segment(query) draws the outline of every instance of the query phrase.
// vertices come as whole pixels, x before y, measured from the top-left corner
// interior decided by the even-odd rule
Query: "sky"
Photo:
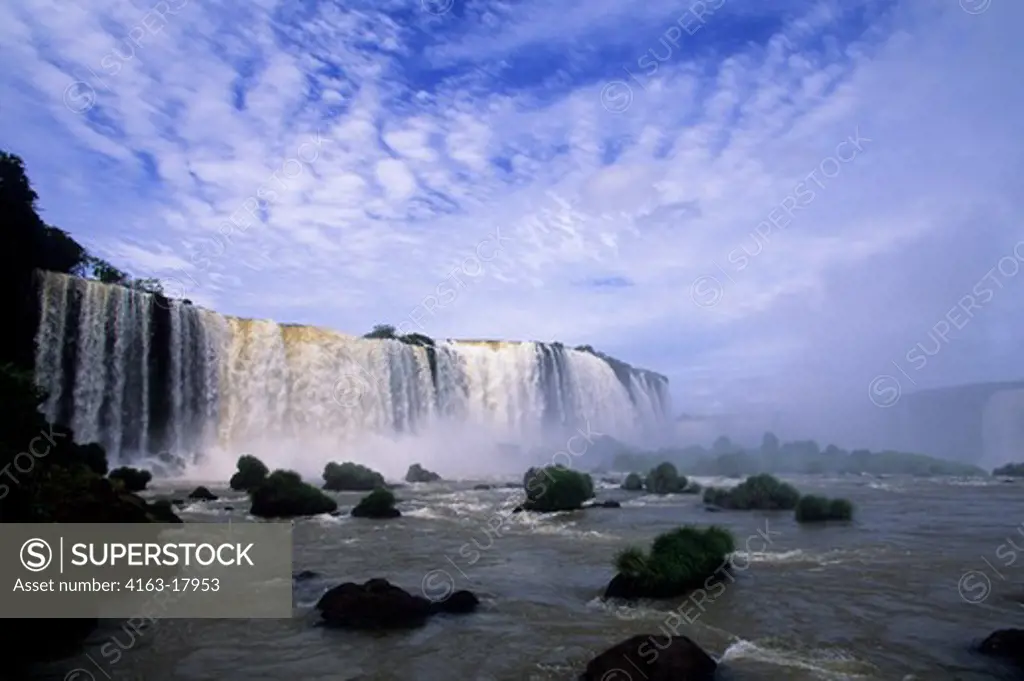
[[[669,377],[677,410],[692,412],[788,409],[822,421],[888,404],[895,391],[1023,377],[1024,275],[1024,77],[1024,5],[1016,0],[706,0],[695,2],[600,0],[383,0],[340,2],[93,0],[80,6],[48,0],[16,0],[0,4],[0,147],[23,156],[46,219],[136,277],[161,277],[168,292],[227,314],[317,325],[361,335],[380,322],[439,338],[545,339],[587,345]]]

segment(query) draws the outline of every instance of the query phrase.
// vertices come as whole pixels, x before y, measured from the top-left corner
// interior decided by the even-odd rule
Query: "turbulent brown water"
[[[402,518],[389,522],[325,516],[295,522],[294,569],[316,571],[321,577],[296,584],[292,620],[164,620],[136,635],[112,621],[96,633],[84,654],[51,667],[46,675],[73,680],[220,681],[265,680],[381,681],[390,680],[571,681],[594,654],[635,633],[658,634],[674,626],[721,660],[720,679],[742,681],[807,681],[825,679],[974,681],[1018,678],[1011,669],[971,651],[971,647],[992,630],[1024,624],[1024,559],[1013,546],[1024,547],[1024,487],[991,480],[792,479],[805,492],[818,491],[855,500],[859,514],[853,526],[800,527],[789,513],[706,512],[695,496],[660,497],[603,488],[598,497],[622,500],[623,507],[544,516],[507,515],[522,493],[513,489],[472,490],[473,482],[410,486],[400,491]],[[598,598],[613,573],[610,562],[616,550],[632,542],[647,545],[656,534],[684,523],[719,524],[732,529],[740,545],[734,582],[700,608],[685,600],[628,607],[603,604]],[[419,631],[374,635],[317,628],[311,607],[324,590],[342,581],[360,581],[381,576],[414,592],[469,588],[481,597],[482,607],[475,615],[435,618]],[[221,501],[189,506],[182,516],[191,522],[245,521],[245,501],[229,492]],[[644,677],[635,669],[603,681],[641,681]],[[343,494],[337,497],[345,512],[359,495]],[[101,654],[101,646],[114,640],[121,655]]]

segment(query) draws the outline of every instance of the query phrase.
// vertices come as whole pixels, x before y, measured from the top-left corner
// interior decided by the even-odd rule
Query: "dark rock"
[[[409,467],[405,478],[406,482],[413,483],[426,483],[441,481],[441,476],[433,472],[423,468],[419,463],[415,463]]]
[[[223,508],[223,510],[228,511],[233,511],[234,509],[234,507],[230,505],[225,505]]]
[[[594,502],[590,504],[585,505],[584,508],[621,508],[621,503],[617,501],[613,500],[606,500],[601,502]]]
[[[978,649],[981,654],[1004,658],[1015,662],[1024,666],[1024,629],[1004,629],[996,631],[987,637],[980,645]]]
[[[523,506],[519,505],[512,509],[511,513],[515,514],[523,512],[525,510]]]
[[[200,486],[190,493],[188,497],[190,500],[205,501],[216,501],[219,497],[211,492],[204,486]]]
[[[468,614],[474,612],[479,604],[479,599],[471,592],[467,590],[454,591],[448,598],[433,603],[434,612],[438,613],[459,614]]]
[[[293,575],[293,580],[298,581],[306,581],[315,578],[319,576],[316,572],[309,570],[303,570]]]
[[[580,677],[580,681],[608,681],[614,678],[631,679],[632,670],[637,670],[646,681],[712,681],[717,667],[716,662],[692,640],[683,636],[637,635],[620,643],[597,656],[588,664],[585,671]]]
[[[383,579],[372,579],[361,585],[350,583],[344,583],[329,590],[321,597],[316,606],[320,612],[323,625],[331,627],[378,630],[414,628],[423,625],[430,616],[439,612],[452,613],[469,613],[476,607],[476,597],[470,593],[462,591],[456,592],[443,602],[435,603],[421,596],[415,596]]]
[[[401,512],[395,508],[375,509],[371,511],[357,506],[351,511],[351,515],[355,517],[379,519],[386,519],[401,517]]]
[[[183,499],[177,498],[171,500],[171,503],[177,506],[182,506],[186,505],[186,501]]]
[[[710,504],[705,505],[705,511],[710,512],[721,512],[723,509],[720,507]]]
[[[486,484],[476,484],[478,485],[474,485],[473,489],[476,490],[488,490],[493,489],[492,485]]]
[[[663,599],[674,598],[708,585],[723,580],[725,570],[704,579],[694,581],[684,587],[669,584],[659,585],[653,585],[632,577],[618,573],[614,576],[607,586],[603,598],[608,599],[620,599],[630,601],[641,599]]]

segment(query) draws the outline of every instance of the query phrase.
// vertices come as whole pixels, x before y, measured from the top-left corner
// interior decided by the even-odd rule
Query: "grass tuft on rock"
[[[615,557],[614,564],[618,574],[609,587],[606,597],[636,597],[667,598],[676,596],[701,587],[718,576],[728,565],[729,556],[735,551],[735,539],[729,531],[715,525],[703,529],[688,525],[656,536],[648,553],[635,546],[621,550]]]

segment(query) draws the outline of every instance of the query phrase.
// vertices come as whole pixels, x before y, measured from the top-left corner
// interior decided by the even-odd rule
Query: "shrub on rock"
[[[833,521],[848,521],[852,520],[854,509],[853,504],[848,500],[839,498],[833,499],[815,495],[807,495],[800,498],[795,511],[795,518],[797,522],[802,523]]]
[[[432,601],[420,596],[413,595],[383,579],[372,579],[363,584],[344,583],[329,590],[318,601],[316,609],[320,611],[322,622],[325,626],[369,630],[407,629],[423,625],[430,616],[441,613],[459,614],[473,612],[480,601],[470,592],[461,590],[440,601]]]
[[[256,488],[265,481],[269,473],[267,466],[259,459],[252,455],[241,455],[237,462],[237,470],[230,479],[229,485],[232,490],[249,492]]]
[[[298,473],[286,470],[276,470],[268,476],[264,483],[249,493],[252,501],[250,512],[253,516],[268,518],[287,518],[322,514],[337,511],[337,503],[316,488],[302,481]]]
[[[644,482],[640,475],[636,473],[630,473],[622,483],[621,488],[628,491],[641,491],[644,487]]]
[[[379,487],[385,487],[386,483],[382,475],[364,466],[350,462],[339,464],[330,461],[325,467],[323,474],[324,483],[323,488],[332,491],[371,491]]]
[[[441,476],[431,471],[422,468],[420,464],[415,463],[409,467],[405,478],[406,482],[413,483],[426,483],[440,481]]]
[[[675,466],[668,462],[663,462],[649,472],[645,482],[645,486],[648,492],[655,494],[668,494],[681,493],[687,486],[688,482],[686,476],[680,476]]]
[[[615,559],[616,575],[608,585],[604,597],[629,599],[646,598],[672,598],[706,586],[721,578],[729,565],[729,557],[735,550],[735,540],[730,532],[717,526],[702,529],[692,526],[685,526],[662,534],[655,538],[650,551],[646,553],[638,547],[630,547],[620,552]]]
[[[524,511],[551,512],[580,509],[585,501],[594,497],[594,486],[590,475],[557,466],[549,466],[544,468],[530,468],[525,475],[523,484],[527,498],[523,505]]]
[[[139,492],[145,490],[147,485],[152,479],[152,475],[149,471],[128,467],[120,467],[110,472],[108,476],[111,480],[120,481],[125,491],[132,492]]]
[[[713,681],[718,664],[708,654],[689,638],[682,636],[652,635],[636,635],[608,649],[589,662],[584,672],[580,677],[580,681],[608,681],[632,678],[627,670],[637,669],[646,681]]]
[[[373,518],[379,519],[399,517],[401,514],[399,510],[395,508],[396,499],[392,491],[379,487],[363,498],[351,511],[352,517]]]
[[[731,510],[795,510],[800,497],[799,491],[791,485],[781,481],[769,474],[761,474],[749,477],[742,483],[731,489],[707,488],[704,493],[703,502]]]

